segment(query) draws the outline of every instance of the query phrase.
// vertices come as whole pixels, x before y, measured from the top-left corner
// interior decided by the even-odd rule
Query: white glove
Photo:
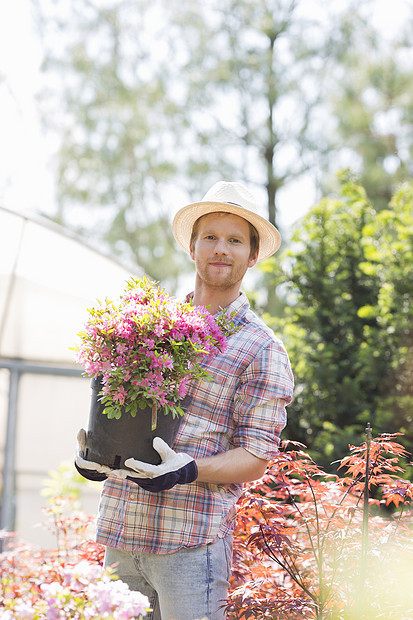
[[[153,448],[158,452],[161,457],[161,464],[155,465],[147,463],[131,458],[126,460],[124,465],[132,471],[118,470],[113,471],[111,475],[122,478],[126,475],[127,479],[135,482],[141,487],[151,492],[157,492],[170,489],[177,484],[187,484],[194,481],[197,477],[198,473],[197,465],[192,457],[184,453],[177,453],[169,447],[167,443],[157,436],[153,441]]]
[[[147,463],[131,458],[125,460],[125,466],[126,466],[138,474],[140,478],[145,478],[152,479],[177,470],[185,466],[194,460],[190,455],[183,453],[177,453],[163,440],[159,437],[155,437],[153,440],[153,448],[158,452],[161,457],[161,464],[155,465]]]
[[[111,474],[112,471],[110,467],[94,462],[86,460],[83,455],[85,455],[87,435],[85,430],[82,427],[77,434],[77,448],[75,460],[75,465],[78,471],[86,478],[95,481],[101,481]]]
[[[162,462],[158,465],[149,464],[132,458],[125,460],[125,466],[130,469],[112,469],[108,466],[86,460],[83,456],[85,452],[87,435],[85,429],[80,429],[77,436],[77,451],[75,461],[75,465],[80,474],[89,480],[101,481],[109,477],[123,480],[127,479],[136,483],[146,490],[153,492],[170,489],[177,484],[186,484],[192,482],[197,478],[198,472],[196,464],[192,457],[184,453],[177,453],[169,447],[167,443],[157,436],[153,441],[153,447],[160,454]]]

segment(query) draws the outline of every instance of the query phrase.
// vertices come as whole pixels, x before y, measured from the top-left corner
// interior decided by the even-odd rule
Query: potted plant
[[[188,403],[185,398],[190,381],[194,379],[208,379],[208,374],[201,364],[205,359],[225,350],[227,336],[235,331],[231,316],[225,311],[213,316],[203,307],[196,307],[190,302],[178,302],[147,278],[127,280],[125,290],[117,302],[107,299],[88,311],[90,316],[83,331],[79,333],[80,342],[75,348],[77,361],[84,366],[86,376],[92,378],[92,398],[89,417],[85,458],[115,468],[123,467],[125,458],[133,457],[156,464],[160,462],[159,455],[152,447],[152,439],[159,435],[170,445],[175,438]]]

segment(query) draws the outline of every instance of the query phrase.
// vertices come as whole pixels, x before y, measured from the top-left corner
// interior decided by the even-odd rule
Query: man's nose
[[[227,244],[226,243],[224,239],[217,239],[214,250],[215,254],[227,254],[228,252]]]

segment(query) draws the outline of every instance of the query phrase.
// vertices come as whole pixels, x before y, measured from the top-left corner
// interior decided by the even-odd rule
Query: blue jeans
[[[169,554],[153,554],[142,552],[131,553],[118,549],[107,547],[105,555],[105,567],[118,563],[114,570],[118,577],[128,584],[131,590],[139,591],[148,597],[153,611],[144,619],[151,620],[224,620],[226,616],[223,607],[226,603],[232,560],[232,535],[201,547],[185,548]]]

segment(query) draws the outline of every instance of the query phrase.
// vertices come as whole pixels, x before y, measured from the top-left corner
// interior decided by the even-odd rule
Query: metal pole
[[[76,377],[80,377],[84,374],[80,369],[61,366],[54,366],[37,363],[33,363],[19,360],[4,358],[0,358],[0,368],[11,370],[18,370],[21,374],[25,373],[34,374],[66,376]]]
[[[1,528],[12,533],[15,525],[16,499],[15,480],[15,456],[16,450],[17,416],[18,390],[21,373],[19,370],[10,368],[8,408],[6,438],[3,474],[3,484],[1,510],[1,518],[0,522]]]
[[[365,474],[364,491],[363,514],[362,534],[361,557],[361,590],[363,592],[367,569],[368,534],[369,518],[369,488],[370,466],[370,446],[372,438],[372,429],[369,422],[367,423],[366,432],[366,461]]]

